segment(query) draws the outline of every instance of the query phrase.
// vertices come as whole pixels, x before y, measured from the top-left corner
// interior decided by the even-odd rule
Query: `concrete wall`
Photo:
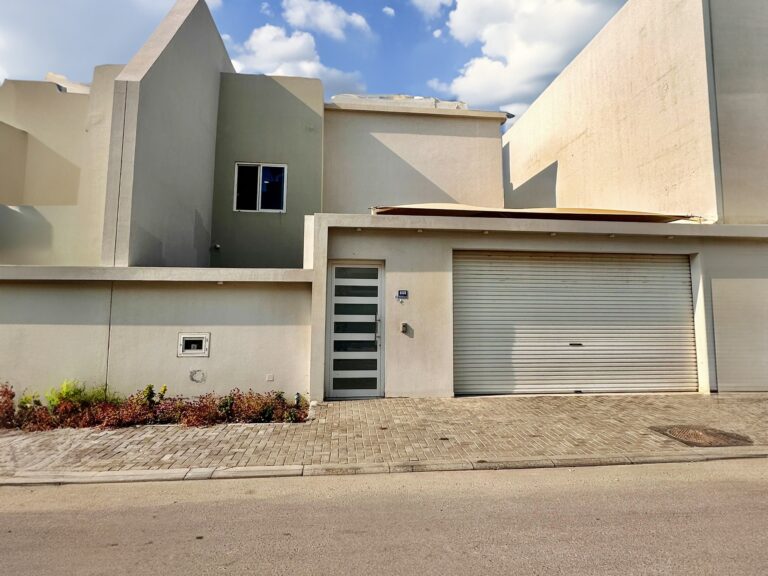
[[[213,183],[220,73],[235,71],[204,0],[180,0],[152,36],[121,73],[116,82],[117,103],[114,116],[123,120],[112,133],[107,206],[108,221],[117,221],[116,227],[105,227],[103,263],[107,265],[132,266],[207,266],[209,262]]]
[[[446,232],[426,229],[421,233],[414,230],[382,230],[363,228],[361,232],[351,229],[331,229],[328,239],[328,260],[384,261],[385,273],[383,288],[385,298],[384,339],[385,395],[390,396],[449,396],[453,395],[452,280],[452,255],[455,250],[492,250],[660,254],[686,254],[692,257],[700,383],[702,391],[716,388],[719,381],[723,390],[737,389],[738,385],[768,391],[768,364],[762,360],[768,335],[764,312],[765,288],[768,284],[768,264],[765,241],[698,238],[620,236],[608,239],[608,235],[521,233]],[[325,355],[316,353],[313,357],[313,398],[323,396],[320,384]],[[315,322],[324,322],[318,300],[327,297],[316,279],[316,298]],[[409,299],[399,305],[392,297],[400,289],[409,289]],[[402,335],[398,327],[405,321],[414,329],[411,335]],[[717,314],[713,317],[712,286],[716,287],[714,303]],[[733,282],[741,289],[725,289]],[[722,333],[727,334],[726,342],[721,342]],[[727,362],[721,362],[721,356],[728,356]],[[715,345],[717,349],[717,367],[715,363]],[[315,338],[323,332],[315,330]]]
[[[710,0],[712,43],[722,175],[724,222],[750,224],[768,222],[768,162],[768,73],[768,4],[763,0]]]
[[[19,395],[25,391],[43,394],[66,378],[77,378],[93,386],[104,385],[106,377],[109,334],[110,284],[105,282],[76,283],[41,283],[14,282],[0,284],[0,382],[10,383]]]
[[[425,203],[458,203],[489,207],[503,207],[502,167],[500,150],[501,142],[499,120],[494,118],[450,117],[421,114],[365,112],[327,109],[325,116],[323,192],[323,213],[368,213],[373,206]]]
[[[117,66],[102,66],[95,69],[90,95],[62,93],[52,83],[7,81],[0,89],[0,264],[75,265],[94,265],[100,261],[105,197],[108,147],[111,119],[114,78],[121,68]]]
[[[92,386],[103,385],[107,380],[111,389],[127,395],[149,384],[167,385],[170,393],[192,396],[211,391],[222,393],[236,387],[258,391],[281,390],[289,394],[308,393],[310,313],[311,284],[287,283],[192,283],[84,282],[66,283],[44,282],[0,283],[0,382],[9,382],[20,393],[25,390],[43,394],[66,378],[78,379]],[[177,358],[177,344],[179,332],[210,332],[210,358]]]
[[[768,299],[768,278],[739,278],[737,279],[714,279],[712,287],[713,292],[717,367],[720,391],[768,391],[768,317],[768,308],[765,304]]]
[[[211,265],[225,267],[302,267],[304,217],[321,211],[323,138],[323,88],[319,80],[248,75],[222,74],[220,93],[213,208],[213,228],[212,243],[221,246],[211,254]],[[286,213],[248,213],[233,211],[235,162],[287,164]]]
[[[707,71],[707,51],[702,0],[678,0],[671,2],[630,0],[504,136],[504,159],[509,165],[505,191],[508,207],[524,207],[542,205],[530,192],[550,198],[556,195],[557,207],[620,209],[702,216],[713,221],[718,219],[718,209]],[[734,3],[723,0],[723,9],[729,11]]]

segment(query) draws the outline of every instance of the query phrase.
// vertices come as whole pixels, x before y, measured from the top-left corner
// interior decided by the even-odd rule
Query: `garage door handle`
[[[581,347],[584,345],[581,343],[569,343],[569,346],[574,347]]]

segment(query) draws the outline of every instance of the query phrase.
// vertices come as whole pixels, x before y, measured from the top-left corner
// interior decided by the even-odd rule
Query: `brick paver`
[[[249,466],[304,464],[353,464],[383,462],[459,461],[504,458],[676,453],[690,450],[684,445],[650,430],[651,426],[682,424],[704,425],[751,436],[756,446],[768,446],[768,394],[682,395],[554,396],[437,399],[384,399],[324,403],[317,406],[315,420],[301,424],[224,425],[205,428],[185,428],[177,426],[148,426],[114,430],[60,430],[37,433],[0,430],[0,477],[37,470],[64,471],[152,470],[175,468],[223,468]]]

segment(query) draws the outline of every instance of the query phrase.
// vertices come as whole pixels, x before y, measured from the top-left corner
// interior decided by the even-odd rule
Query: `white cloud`
[[[292,27],[303,30],[313,30],[327,35],[337,40],[345,39],[347,27],[354,28],[367,33],[371,32],[369,26],[364,17],[357,13],[350,13],[339,6],[325,0],[282,0],[283,17]]]
[[[440,38],[442,35],[443,34],[443,30],[441,29],[435,29],[432,33],[433,37],[436,38]]]
[[[275,17],[270,4],[268,3],[270,2],[262,2],[260,6],[260,13],[268,17]]]
[[[480,43],[482,55],[468,61],[457,76],[449,82],[440,83],[443,87],[448,86],[450,94],[475,106],[512,108],[520,110],[534,99],[609,19],[625,0],[458,0],[449,16],[448,29],[453,37],[464,44]]]
[[[316,49],[314,37],[309,32],[295,31],[289,36],[284,28],[272,25],[266,25],[253,30],[249,38],[241,45],[233,46],[234,61],[237,72],[290,76],[312,77],[321,79],[329,93],[354,92],[363,92],[366,88],[358,72],[345,72],[322,64]]]
[[[450,84],[443,82],[436,78],[433,78],[427,81],[427,86],[434,91],[441,94],[451,94],[451,88]]]
[[[208,5],[211,10],[215,10],[221,7],[223,3],[223,0],[206,0],[206,1]]]
[[[442,8],[452,6],[454,0],[411,0],[411,2],[417,9],[421,11],[424,16],[428,18],[435,18],[439,15]]]
[[[390,17],[394,17],[396,13],[394,9],[393,8],[389,6],[385,6],[382,10],[382,12],[386,15]]]

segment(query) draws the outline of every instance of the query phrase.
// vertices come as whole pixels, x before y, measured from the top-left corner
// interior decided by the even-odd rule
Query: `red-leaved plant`
[[[15,393],[12,387],[6,383],[0,385],[0,428],[14,428],[16,424],[15,421],[15,408],[14,403]]]

